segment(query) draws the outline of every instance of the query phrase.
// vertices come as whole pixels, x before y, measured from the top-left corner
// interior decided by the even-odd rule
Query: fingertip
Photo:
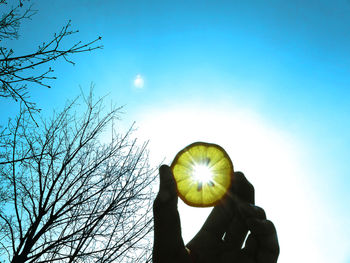
[[[246,179],[244,173],[240,171],[235,171],[234,174],[236,176],[242,177],[242,178]]]
[[[169,166],[165,164],[162,164],[159,168],[159,172],[162,173],[169,172],[171,170]]]
[[[261,208],[257,206],[250,204],[244,203],[240,203],[238,207],[239,214],[240,213],[243,217],[244,218],[253,218],[266,219],[266,215],[264,210]]]
[[[272,221],[265,219],[251,218],[247,218],[246,221],[247,227],[248,225],[249,230],[256,235],[267,235],[276,234],[276,230],[274,225],[272,222]]]
[[[160,166],[159,169],[160,182],[161,186],[159,187],[162,187],[162,184],[166,184],[167,185],[173,183],[174,181],[173,175],[171,169],[168,165],[163,164],[163,165]]]
[[[256,237],[260,247],[260,254],[261,258],[265,258],[270,257],[274,258],[275,260],[266,261],[271,262],[276,262],[280,252],[280,249],[276,229],[273,223],[269,220],[264,220],[253,218],[249,218],[246,222],[249,229],[254,237]]]
[[[234,174],[233,181],[241,186],[243,186],[249,190],[250,191],[254,192],[254,187],[249,181],[246,177],[243,172],[239,171],[235,171]]]
[[[176,192],[176,186],[175,181],[172,174],[171,168],[167,165],[161,165],[159,168],[160,185],[159,189],[158,198],[161,202],[166,202],[173,197],[177,195]]]
[[[246,202],[254,204],[255,198],[255,191],[254,186],[250,183],[242,172],[238,171],[234,173],[233,180],[232,182],[233,192],[242,200]]]
[[[172,179],[172,173],[171,169],[168,165],[164,164],[160,166],[159,169],[160,183],[162,183],[162,181],[169,180],[170,180],[171,177]]]

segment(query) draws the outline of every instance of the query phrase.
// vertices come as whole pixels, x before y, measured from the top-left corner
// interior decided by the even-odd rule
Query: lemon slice
[[[231,160],[225,150],[220,145],[202,142],[196,142],[186,147],[177,154],[172,163],[171,167],[176,183],[179,197],[188,205],[198,207],[208,207],[213,206],[219,202],[228,190],[231,184],[233,173],[233,165]]]

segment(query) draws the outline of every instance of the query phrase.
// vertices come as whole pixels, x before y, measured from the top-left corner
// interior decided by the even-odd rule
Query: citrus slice
[[[186,147],[177,154],[172,163],[171,167],[176,183],[178,195],[187,205],[198,207],[208,207],[213,206],[219,202],[223,197],[225,195],[231,184],[233,173],[233,165],[231,159],[223,148],[216,144],[201,142],[196,142]]]

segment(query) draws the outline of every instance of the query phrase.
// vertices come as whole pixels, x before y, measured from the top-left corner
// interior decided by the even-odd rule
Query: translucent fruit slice
[[[231,159],[223,148],[216,144],[201,142],[196,142],[186,147],[177,154],[171,165],[171,167],[176,183],[179,197],[188,205],[198,207],[208,207],[213,206],[219,202],[223,197],[225,195],[231,184],[233,173],[233,165]]]

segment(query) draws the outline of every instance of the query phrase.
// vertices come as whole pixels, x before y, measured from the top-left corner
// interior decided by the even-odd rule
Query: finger
[[[177,208],[177,195],[175,182],[170,167],[165,165],[162,165],[159,170],[160,180],[160,186],[158,194],[154,202],[153,208],[154,218],[154,247],[153,253],[154,257],[161,257],[164,255],[170,255],[182,248],[184,248],[184,244],[181,235],[181,230],[179,214]]]
[[[262,263],[272,263],[276,262],[279,255],[279,247],[277,235],[276,230],[274,225],[271,221],[263,219],[253,218],[248,218],[246,221],[248,227],[252,234],[255,238],[257,242],[256,255],[257,262]]]
[[[159,168],[160,184],[159,191],[157,196],[156,201],[160,201],[160,203],[165,203],[172,199],[176,199],[176,203],[177,205],[177,200],[176,185],[172,172],[169,166],[165,165],[163,165]]]
[[[224,240],[229,243],[230,243],[232,248],[241,248],[243,244],[245,238],[248,232],[248,229],[243,219],[242,220],[241,212],[238,212],[232,219],[226,232]],[[233,186],[233,193],[237,196],[239,201],[238,203],[238,208],[248,206],[250,206],[246,203],[254,203],[254,188],[252,184],[247,180],[243,173],[239,172],[236,172],[234,177]]]
[[[245,245],[242,252],[243,252],[243,254],[247,255],[253,258],[256,252],[258,244],[257,245],[257,241],[255,237],[252,233],[249,233],[249,234],[245,243]]]
[[[247,180],[243,173],[239,172],[235,172],[232,180],[232,184],[229,191],[227,195],[221,203],[215,207],[204,224],[202,228],[204,231],[208,231],[212,232],[212,234],[221,239],[224,233],[229,230],[231,221],[237,213],[237,203],[241,202],[241,201],[253,203],[254,201],[254,188],[252,184]],[[238,234],[237,231],[241,232],[242,225],[237,228],[233,225],[231,230],[226,234],[226,239],[231,239]],[[242,239],[242,234],[239,234],[239,239]]]
[[[229,245],[231,249],[237,249],[241,248],[245,238],[248,232],[248,229],[245,223],[240,217],[236,216],[231,220],[231,221],[224,237],[224,241]]]
[[[201,246],[202,243],[208,244],[210,242],[216,246],[224,247],[228,245],[232,248],[231,244],[222,243],[223,234],[227,231],[230,225],[237,216],[238,214],[238,207],[241,202],[254,202],[254,188],[245,177],[243,173],[237,172],[233,176],[231,186],[226,196],[212,211],[201,229],[198,233],[187,245],[190,249],[196,249]],[[242,225],[238,228],[243,228],[244,233],[238,234],[238,230],[243,231],[240,229],[236,229],[232,231],[240,236],[241,244],[247,232],[246,225]],[[238,238],[235,234],[234,236],[229,236],[226,238]],[[240,251],[241,247],[240,245],[236,251]]]
[[[264,210],[260,207],[250,204],[243,204],[241,203],[238,208],[239,212],[239,215],[245,220],[249,218],[255,218],[262,219],[266,219],[266,214]]]
[[[254,204],[255,200],[255,193],[254,186],[250,183],[242,172],[235,172],[234,174],[233,181],[232,186],[233,184],[233,193],[242,201],[247,203]]]
[[[233,216],[235,214],[237,198],[234,193],[234,182],[232,178],[232,183],[226,195],[213,209],[206,220],[198,234],[202,232],[208,232],[218,240],[222,240],[223,235],[226,231]]]

